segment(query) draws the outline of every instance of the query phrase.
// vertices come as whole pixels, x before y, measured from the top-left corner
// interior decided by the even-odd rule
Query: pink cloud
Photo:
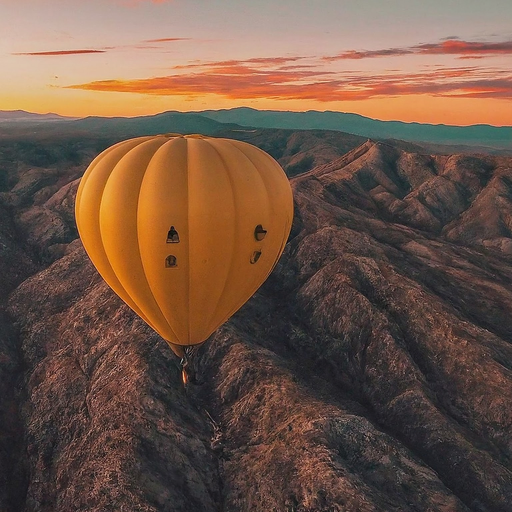
[[[492,42],[481,42],[465,41],[453,37],[437,43],[428,43],[402,48],[393,48],[377,50],[351,50],[332,56],[323,58],[330,61],[341,60],[351,60],[408,55],[412,54],[419,55],[457,55],[461,58],[465,59],[470,58],[482,58],[488,56],[507,55],[512,53],[512,41]]]
[[[305,99],[323,101],[363,100],[372,98],[424,94],[443,96],[498,98],[512,99],[512,73],[507,70],[483,70],[477,67],[443,68],[414,73],[390,72],[384,74],[326,71],[321,69],[296,66],[280,66],[290,58],[267,58],[242,61],[229,60],[205,64],[195,64],[179,67],[180,74],[131,80],[105,80],[69,86],[70,88],[103,91],[127,92],[154,95],[177,95],[195,97],[205,94],[214,94],[232,99],[254,99],[261,98],[284,99]]]
[[[190,38],[159,38],[157,39],[151,39],[143,41],[146,43],[159,43],[174,42],[190,40]]]
[[[105,53],[107,50],[85,49],[79,49],[77,50],[65,50],[51,51],[29,52],[25,52],[15,53],[12,55],[18,55],[39,56],[54,56],[73,55],[90,54]]]
[[[496,55],[503,55],[512,54],[512,41],[506,41],[494,43],[492,42],[478,42],[464,41],[456,39],[451,39],[433,44],[424,44],[413,47],[413,53],[424,54],[437,54],[450,55],[473,56]]]
[[[161,43],[174,42],[188,40],[188,38],[161,38],[142,41],[142,44],[132,45],[112,46],[104,47],[97,49],[82,49],[64,50],[44,51],[22,52],[13,53],[13,55],[45,56],[79,55],[84,54],[90,54],[105,53],[108,51],[120,49],[129,49],[144,50],[161,49],[161,46],[154,46],[153,43]]]

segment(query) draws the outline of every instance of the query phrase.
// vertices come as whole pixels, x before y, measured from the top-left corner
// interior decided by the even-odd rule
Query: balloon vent
[[[174,226],[171,226],[168,232],[166,242],[169,243],[178,243],[180,242],[179,235]]]
[[[267,233],[267,229],[266,231],[261,224],[260,224],[256,226],[254,233],[255,239],[258,241],[262,241],[265,237]]]
[[[172,255],[168,255],[165,261],[165,267],[168,268],[173,268],[177,267],[177,260],[176,256]]]
[[[259,259],[262,253],[260,252],[262,251],[254,251],[251,257],[250,262],[251,264],[255,264]]]

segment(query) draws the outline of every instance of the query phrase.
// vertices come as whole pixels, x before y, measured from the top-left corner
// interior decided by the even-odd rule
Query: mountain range
[[[223,125],[218,134],[240,138],[270,151],[288,172],[295,197],[295,221],[283,256],[263,288],[191,357],[197,380],[183,388],[177,359],[162,340],[110,291],[92,266],[78,238],[73,214],[76,190],[84,169],[100,150],[115,141],[120,133],[64,131],[0,137],[0,472],[0,510],[7,512],[129,511],[286,512],[509,512],[512,493],[512,317],[512,158],[508,156],[429,153],[424,145],[397,141],[378,141],[336,131],[244,128]]]
[[[52,113],[43,114],[33,113],[21,110],[4,111],[0,110],[0,123],[7,122],[25,122],[29,123],[51,121],[63,121],[76,119]]]
[[[377,140],[386,140],[395,139],[422,144],[429,152],[480,152],[502,154],[512,154],[512,126],[497,127],[488,125],[458,126],[434,125],[393,121],[380,121],[350,113],[310,111],[306,112],[264,111],[241,107],[227,110],[212,110],[193,112],[183,112],[171,111],[149,116],[108,118],[102,117],[89,117],[81,119],[67,118],[50,114],[41,115],[18,111],[0,111],[0,137],[22,136],[29,128],[28,124],[34,124],[32,131],[35,135],[57,137],[63,133],[79,135],[85,133],[100,135],[114,134],[120,137],[131,137],[169,132],[184,133],[199,133],[212,135],[224,129],[236,129],[265,128],[297,130],[329,130],[343,132]]]
[[[409,141],[448,145],[458,145],[475,146],[479,148],[485,147],[489,149],[512,149],[512,126],[498,127],[488,125],[458,126],[424,124],[395,121],[381,121],[355,114],[328,111],[322,112],[314,111],[302,112],[262,111],[244,107],[226,110],[197,112],[199,114],[221,122],[235,123],[244,126],[264,128],[317,129],[341,131],[374,139],[397,139]]]

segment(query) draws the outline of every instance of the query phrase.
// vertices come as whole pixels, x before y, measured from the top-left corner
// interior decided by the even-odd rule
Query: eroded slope
[[[8,308],[18,330],[8,338],[15,341],[17,388],[24,457],[17,488],[10,510],[43,511],[95,510],[196,511],[507,511],[512,493],[512,407],[511,288],[512,272],[508,226],[510,158],[420,155],[370,141],[350,152],[293,179],[297,217],[285,254],[267,283],[193,358],[198,380],[183,391],[176,359],[162,341],[107,289],[91,266],[73,229],[72,206],[82,162],[68,174],[50,166],[60,178],[23,173],[7,187],[6,209],[18,212],[11,225],[36,262],[24,264],[24,282],[12,281]]]

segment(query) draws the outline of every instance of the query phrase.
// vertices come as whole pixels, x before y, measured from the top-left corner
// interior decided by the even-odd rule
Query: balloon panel
[[[154,297],[176,339],[183,344],[189,344],[189,276],[188,195],[187,140],[181,137],[170,140],[157,151],[147,168],[140,191],[137,220],[139,243],[144,270]],[[167,238],[172,225],[178,234],[179,243],[168,243]],[[162,333],[163,337],[171,341],[173,337],[169,332],[166,336]],[[171,256],[175,257],[174,266],[167,259]]]

